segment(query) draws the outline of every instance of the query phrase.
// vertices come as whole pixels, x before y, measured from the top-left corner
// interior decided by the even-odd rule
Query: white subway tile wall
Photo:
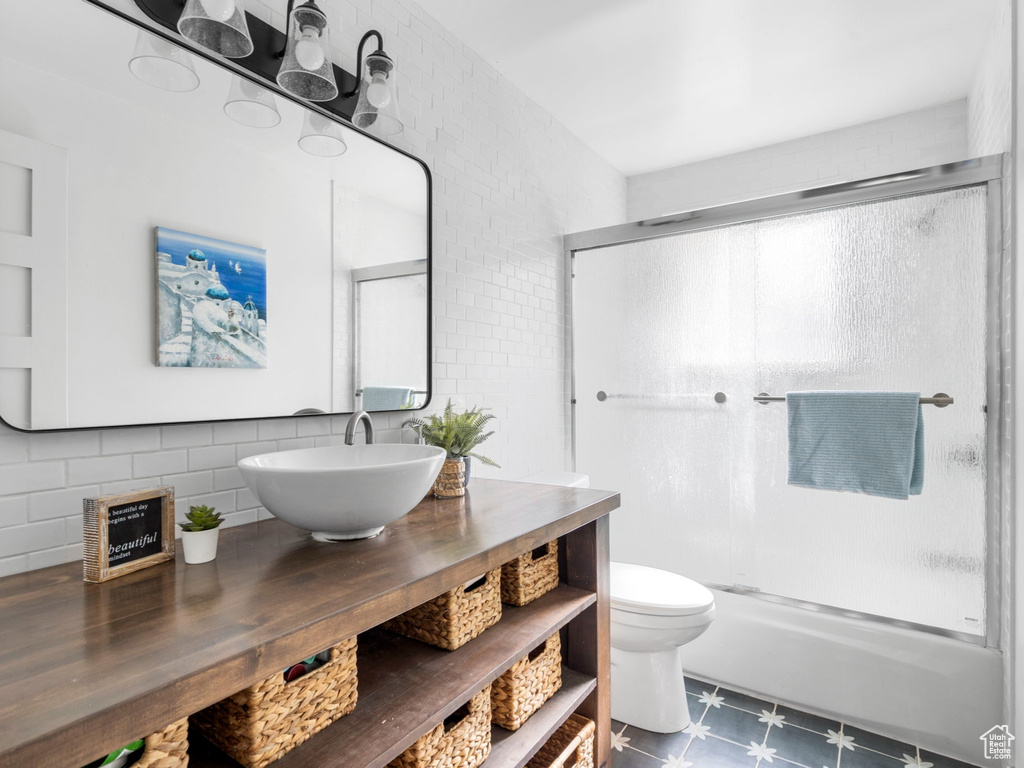
[[[493,407],[496,433],[482,448],[503,468],[474,467],[474,474],[513,478],[546,468],[564,468],[568,459],[568,387],[567,322],[561,234],[626,221],[626,179],[410,0],[320,0],[331,21],[335,61],[352,72],[358,39],[371,27],[383,32],[386,49],[396,62],[406,128],[393,145],[423,159],[433,175],[434,277],[434,409],[450,396],[460,405]],[[0,426],[0,576],[81,558],[81,499],[92,495],[167,484],[175,486],[179,521],[189,505],[205,503],[224,513],[229,526],[266,516],[234,467],[238,458],[266,451],[342,443],[347,417],[311,418],[95,430],[57,434],[25,435]],[[374,417],[378,441],[412,440],[400,427],[406,414]],[[249,0],[246,9],[283,30],[285,0],[268,4]]]
[[[961,160],[968,157],[968,98],[947,104],[873,121],[851,127],[699,162],[630,177],[628,181],[629,196],[628,219],[633,221],[716,205]]]

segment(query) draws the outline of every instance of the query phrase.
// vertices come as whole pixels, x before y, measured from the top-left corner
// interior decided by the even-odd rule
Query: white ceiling
[[[626,176],[661,169],[802,137],[965,98],[1001,0],[417,0],[426,11]]]

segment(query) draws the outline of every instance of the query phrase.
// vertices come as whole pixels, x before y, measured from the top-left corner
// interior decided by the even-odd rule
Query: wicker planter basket
[[[573,713],[549,739],[527,764],[526,768],[594,768],[594,736],[596,727],[594,721]]]
[[[431,490],[436,497],[450,498],[464,496],[466,491],[465,465],[462,458],[454,459],[446,458]]]
[[[491,741],[490,718],[490,685],[473,697],[468,703],[445,722],[437,726],[390,763],[388,768],[476,768],[486,760],[490,752]]]
[[[191,722],[210,741],[247,768],[263,768],[355,708],[357,697],[356,643],[354,636],[332,648],[329,660],[320,667],[290,682],[285,682],[282,672],[192,715]]]
[[[522,606],[553,589],[558,585],[559,576],[558,567],[558,541],[554,540],[544,545],[545,554],[539,555],[540,548],[524,554],[502,566],[501,591],[501,602],[517,606]]]
[[[478,586],[473,584],[468,591],[464,585],[442,594],[384,623],[384,628],[402,635],[448,650],[455,650],[479,635],[487,628],[497,623],[501,616],[500,583],[500,569],[496,568],[486,574],[484,583]]]
[[[509,730],[516,730],[561,687],[561,648],[559,635],[557,631],[532,653],[516,662],[513,666],[492,683],[491,694],[492,722]]]

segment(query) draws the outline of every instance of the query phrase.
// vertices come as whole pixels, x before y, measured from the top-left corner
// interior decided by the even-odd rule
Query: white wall
[[[383,31],[386,51],[396,60],[406,128],[395,144],[423,159],[433,172],[434,278],[434,408],[450,396],[464,404],[491,407],[498,417],[485,453],[503,466],[501,470],[480,467],[480,473],[512,478],[543,469],[566,467],[568,378],[565,342],[566,311],[561,234],[625,221],[626,180],[410,0],[336,0],[321,4],[344,29],[332,36],[341,64],[351,72],[359,36],[369,27]],[[171,483],[176,488],[179,514],[190,504],[214,504],[234,524],[256,520],[258,506],[234,467],[238,458],[264,451],[339,442],[346,417],[316,417],[27,435],[0,427],[0,576],[81,557],[81,498],[99,493]],[[402,415],[376,417],[379,440],[400,440]],[[271,19],[283,30],[284,0]],[[257,1],[246,5],[262,15]]]
[[[628,219],[633,221],[732,202],[962,160],[968,157],[968,99],[948,104],[718,158],[636,176],[629,178]]]

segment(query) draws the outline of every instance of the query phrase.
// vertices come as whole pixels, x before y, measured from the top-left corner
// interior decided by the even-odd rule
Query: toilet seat
[[[714,606],[714,597],[710,590],[697,582],[677,574],[654,568],[631,564],[612,562],[610,578],[611,606],[613,610],[652,616],[689,616],[708,612]]]

